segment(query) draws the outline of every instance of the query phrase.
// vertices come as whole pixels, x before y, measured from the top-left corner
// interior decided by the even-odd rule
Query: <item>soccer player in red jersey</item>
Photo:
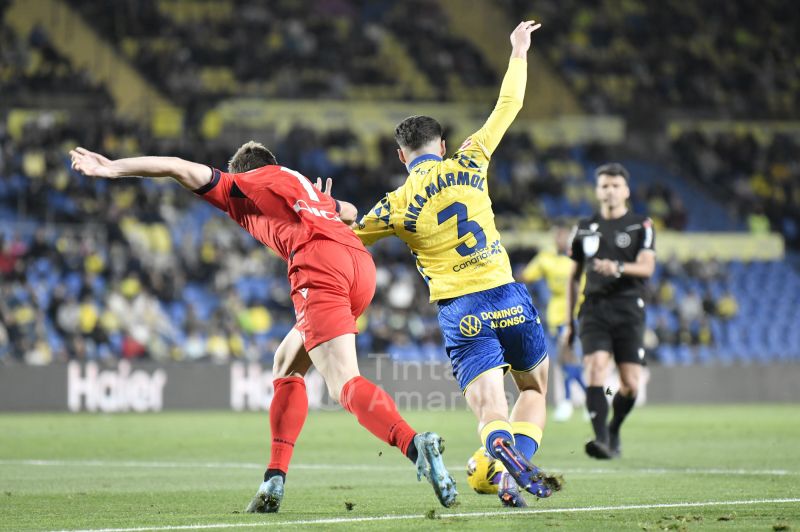
[[[355,219],[357,213],[352,205],[337,201],[319,186],[315,186],[299,172],[278,165],[274,155],[260,143],[248,142],[239,149],[229,163],[228,173],[200,164],[172,157],[139,157],[111,160],[83,148],[70,151],[73,168],[86,175],[112,179],[126,176],[170,177],[227,214],[254,237],[287,261],[291,293],[297,321],[277,350],[273,369],[275,391],[270,411],[272,441],[270,463],[256,495],[247,508],[247,512],[277,512],[283,497],[285,479],[294,445],[307,416],[308,404],[303,376],[313,364],[325,380],[331,397],[337,398],[344,408],[356,416],[360,424],[384,442],[396,447],[416,464],[418,481],[423,476],[429,480],[441,504],[448,507],[454,503],[457,494],[454,481],[442,463],[442,439],[433,432],[416,433],[399,414],[394,402],[387,393],[359,374],[355,347],[356,320],[372,300],[375,288],[375,267],[371,256],[347,224]]]

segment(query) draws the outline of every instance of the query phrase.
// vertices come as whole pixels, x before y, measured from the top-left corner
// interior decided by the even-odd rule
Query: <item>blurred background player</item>
[[[566,322],[567,286],[572,270],[572,261],[568,255],[570,227],[564,220],[557,220],[554,224],[554,234],[555,252],[547,249],[540,250],[520,274],[520,280],[525,283],[534,283],[544,279],[549,292],[549,296],[546,313],[544,319],[550,339],[549,353],[557,353],[557,363],[553,368],[554,382],[551,387],[556,407],[552,417],[554,421],[562,422],[570,419],[573,412],[571,388],[574,383],[586,391],[586,386],[583,379],[583,366],[576,356],[577,343],[568,345],[563,334]]]
[[[589,381],[586,393],[586,403],[595,435],[584,447],[588,455],[601,460],[620,456],[620,427],[635,404],[644,359],[645,293],[646,280],[653,274],[655,267],[654,229],[650,218],[630,212],[626,203],[630,195],[628,171],[620,164],[610,163],[595,169],[596,193],[600,209],[592,218],[581,219],[575,228],[570,248],[570,257],[574,261],[567,289],[566,328],[567,339],[570,344],[575,334],[574,310],[581,274],[586,271],[585,299],[580,309],[580,334]],[[607,426],[608,406],[604,386],[612,357],[617,364],[621,386],[613,398],[613,416]]]
[[[325,379],[331,397],[337,398],[344,408],[356,416],[360,424],[383,441],[397,448],[417,466],[418,479],[424,476],[430,481],[441,504],[447,507],[456,501],[455,483],[442,462],[442,440],[434,433],[417,434],[399,414],[392,397],[359,374],[355,345],[356,321],[371,301],[375,288],[375,266],[369,253],[340,216],[341,203],[316,188],[300,173],[278,165],[274,155],[260,143],[248,142],[239,149],[229,163],[229,173],[174,157],[139,157],[111,160],[82,148],[70,152],[73,168],[86,175],[110,179],[128,176],[169,177],[227,214],[257,239],[287,261],[291,292],[297,323],[284,340],[275,364],[275,392],[270,413],[272,439],[271,460],[257,493],[247,508],[247,512],[277,512],[284,494],[284,483],[294,445],[307,416],[308,402],[303,376],[313,364]],[[354,216],[355,207],[347,206],[350,216]]]
[[[439,321],[454,374],[469,405],[478,418],[481,442],[493,457],[500,460],[509,472],[500,479],[500,498],[507,507],[526,505],[515,484],[542,498],[552,493],[539,470],[528,463],[539,447],[546,419],[547,357],[546,342],[538,314],[524,285],[514,282],[508,256],[501,244],[489,198],[487,172],[491,155],[522,106],[527,76],[527,54],[531,41],[531,33],[541,26],[533,21],[522,21],[511,34],[512,53],[495,109],[482,128],[465,140],[453,156],[443,161],[446,150],[441,124],[429,116],[411,116],[398,125],[395,132],[399,159],[410,173],[403,186],[387,194],[360,220],[357,232],[366,245],[395,234],[408,245],[430,290],[430,301],[439,303]],[[502,379],[510,367],[520,395],[510,415]]]

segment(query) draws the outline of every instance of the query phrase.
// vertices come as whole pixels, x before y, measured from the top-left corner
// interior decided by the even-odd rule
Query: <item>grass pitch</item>
[[[188,530],[249,528],[307,529],[410,530],[436,528],[463,530],[555,528],[565,530],[798,530],[800,523],[800,409],[797,405],[645,407],[634,411],[623,429],[623,459],[601,462],[586,457],[581,448],[590,435],[590,426],[578,413],[570,423],[548,425],[543,446],[533,462],[549,470],[562,472],[567,482],[564,490],[543,501],[528,496],[529,510],[502,509],[496,497],[475,495],[466,484],[465,462],[479,444],[472,415],[465,411],[407,412],[407,418],[417,430],[437,430],[446,440],[445,460],[458,482],[460,505],[448,510],[439,506],[428,484],[417,483],[412,465],[396,451],[376,440],[344,412],[311,413],[298,443],[283,505],[279,514],[253,515],[241,513],[260,483],[268,450],[268,414],[178,413],[143,415],[34,414],[0,416],[0,530],[64,530],[85,529]]]

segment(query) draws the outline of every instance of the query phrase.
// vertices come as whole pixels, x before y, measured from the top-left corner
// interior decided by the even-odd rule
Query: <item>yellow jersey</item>
[[[384,197],[359,221],[356,233],[367,246],[384,237],[396,235],[407,244],[415,258],[418,270],[429,286],[431,302],[494,288],[514,281],[508,256],[500,241],[500,235],[496,228],[489,193],[487,171],[491,156],[522,106],[527,76],[527,63],[525,59],[512,58],[502,84],[497,104],[484,126],[467,138],[452,157],[444,160],[433,154],[422,155],[408,164],[409,175],[404,184]]]
[[[531,283],[544,279],[550,292],[550,296],[547,307],[546,318],[549,333],[555,336],[559,327],[566,324],[567,288],[573,263],[572,259],[567,255],[545,250],[538,253],[522,272],[521,277],[523,282]],[[580,301],[575,305],[579,305],[583,298],[581,289]],[[582,278],[581,285],[585,282]]]

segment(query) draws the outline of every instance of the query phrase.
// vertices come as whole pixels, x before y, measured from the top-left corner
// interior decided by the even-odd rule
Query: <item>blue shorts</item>
[[[528,371],[539,365],[547,356],[547,340],[537,311],[525,286],[519,283],[510,283],[495,288],[466,295],[440,302],[438,317],[447,353],[452,365],[453,374],[459,383],[462,392],[478,377],[487,371],[498,367],[521,372]]]

